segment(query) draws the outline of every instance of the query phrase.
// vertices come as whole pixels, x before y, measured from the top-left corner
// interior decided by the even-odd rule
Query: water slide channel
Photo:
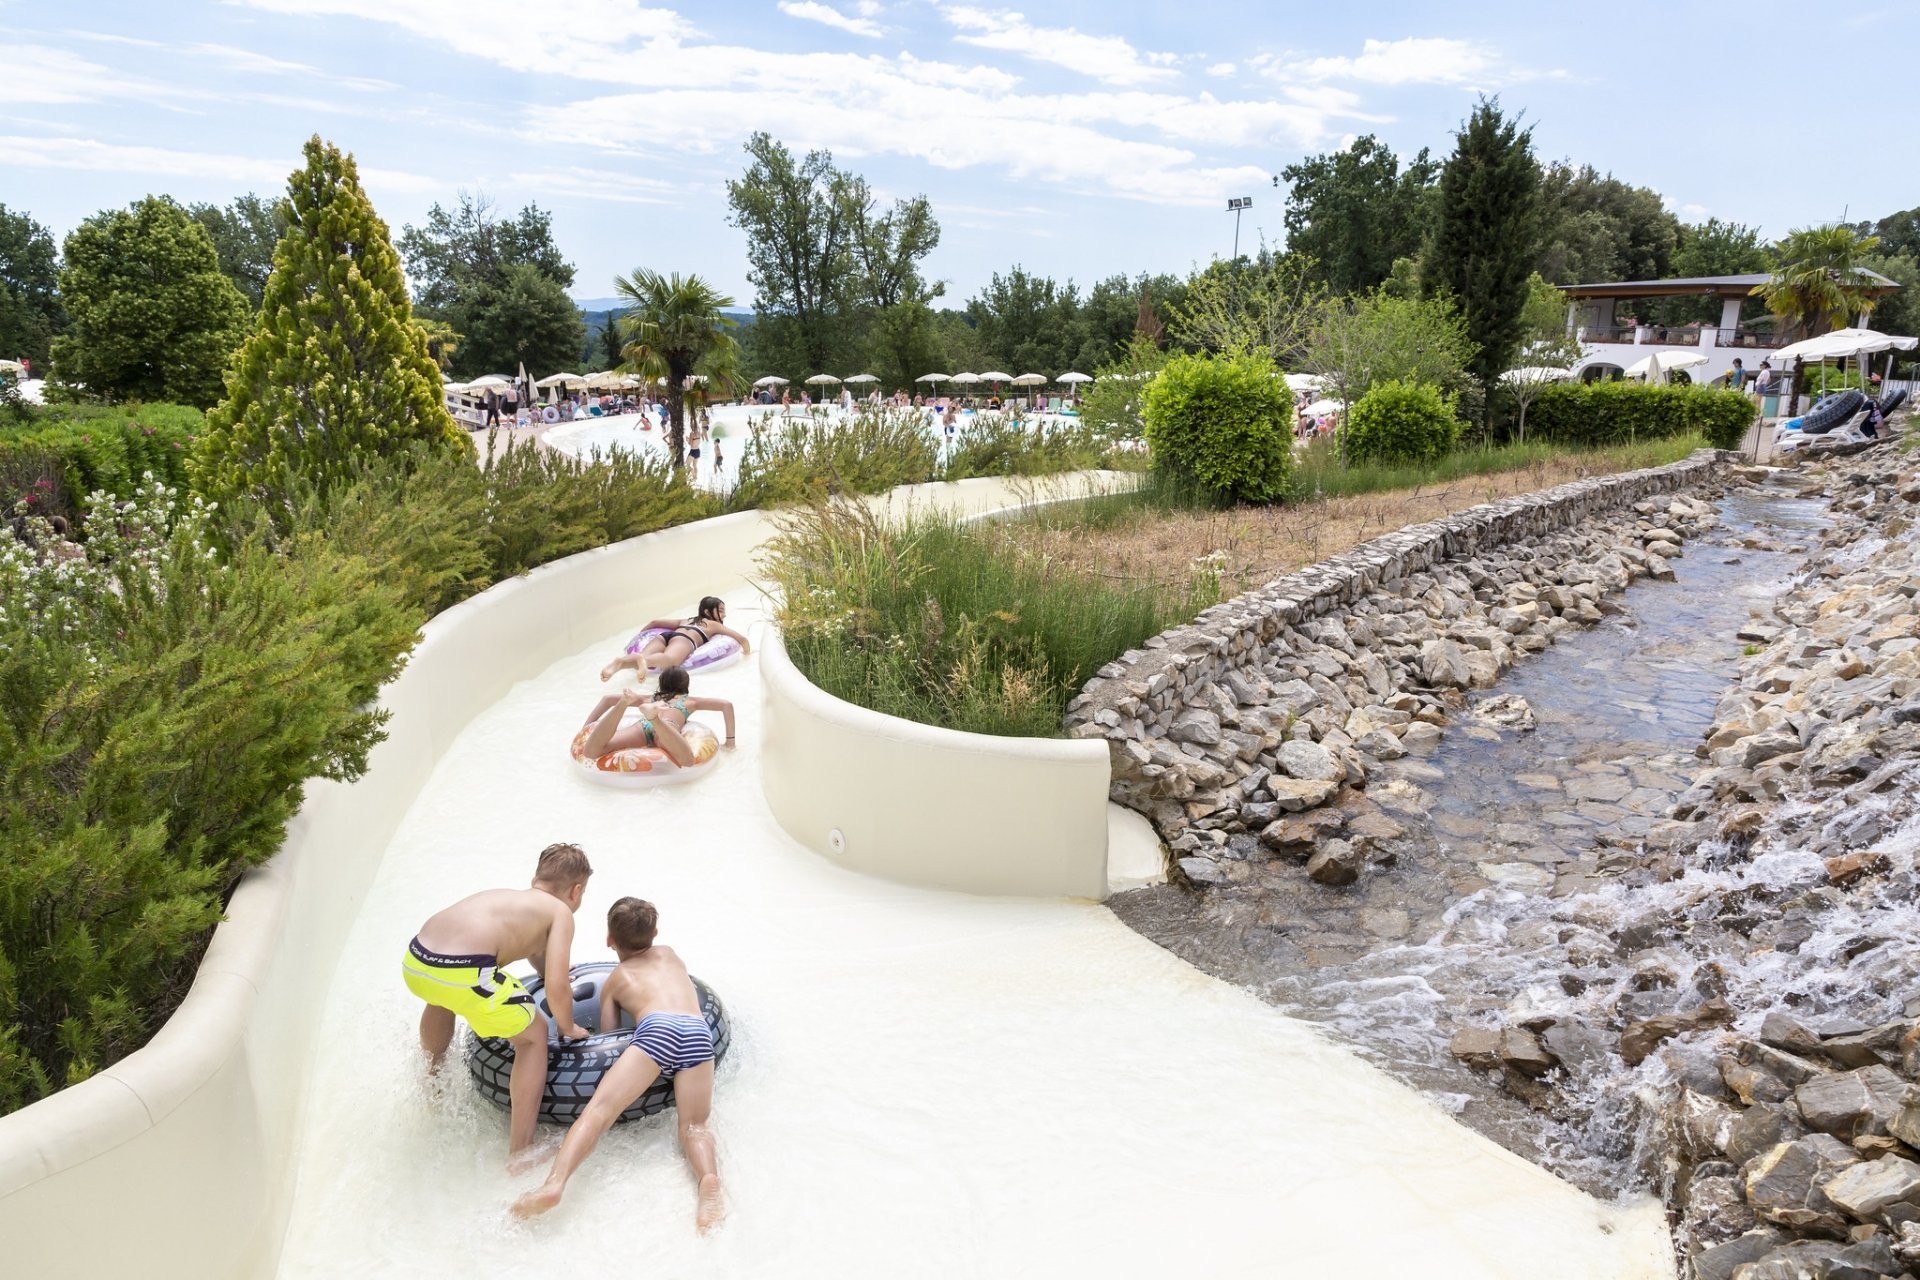
[[[1616,1205],[1590,1196],[1483,1138],[1317,1029],[1176,958],[1091,901],[986,898],[907,887],[853,873],[807,851],[780,831],[760,792],[758,659],[695,680],[695,692],[735,701],[741,746],[691,785],[635,793],[598,788],[575,776],[564,747],[599,693],[598,668],[628,637],[617,633],[524,681],[461,732],[398,828],[347,940],[322,1017],[321,1051],[299,1133],[297,1187],[279,1272],[284,1278],[603,1273],[634,1267],[658,1276],[1265,1276],[1345,1273],[1359,1257],[1433,1276],[1619,1280],[1672,1274],[1663,1217],[1651,1199]],[[661,907],[662,935],[727,1002],[736,1028],[732,1055],[719,1073],[714,1122],[732,1215],[707,1239],[693,1232],[693,1189],[667,1116],[617,1128],[581,1173],[560,1210],[529,1226],[509,1221],[506,1204],[540,1176],[505,1173],[505,1115],[473,1095],[461,1069],[446,1088],[426,1085],[414,1036],[418,1007],[398,980],[404,943],[432,911],[479,887],[525,884],[537,849],[560,838],[582,843],[598,869],[581,910],[575,960],[604,958],[604,911],[619,895],[643,895]],[[713,567],[733,624],[761,635],[765,616],[747,563]],[[637,590],[634,621],[691,607],[691,600],[650,600]]]

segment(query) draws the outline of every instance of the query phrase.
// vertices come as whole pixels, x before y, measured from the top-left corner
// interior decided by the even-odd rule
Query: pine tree
[[[228,375],[226,400],[210,412],[197,460],[199,486],[211,496],[252,495],[278,507],[296,473],[323,494],[368,454],[390,454],[423,440],[436,450],[471,451],[472,446],[446,410],[438,373],[422,330],[411,322],[411,307],[398,255],[359,182],[354,160],[315,135],[305,146],[306,165],[289,178],[288,230],[277,247],[258,322]]]
[[[1467,368],[1490,392],[1500,375],[1511,366],[1521,339],[1535,246],[1540,171],[1531,153],[1531,130],[1503,117],[1497,100],[1481,100],[1457,137],[1456,149],[1442,170],[1439,185],[1439,209],[1432,239],[1421,264],[1421,282],[1427,294],[1450,294],[1466,320],[1468,336],[1479,349]]]

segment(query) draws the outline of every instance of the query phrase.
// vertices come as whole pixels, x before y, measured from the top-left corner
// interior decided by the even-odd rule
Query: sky
[[[1232,196],[1253,197],[1240,225],[1241,247],[1284,240],[1282,169],[1371,132],[1405,156],[1426,145],[1439,154],[1482,93],[1525,115],[1543,159],[1569,158],[1658,191],[1682,219],[1732,218],[1775,238],[1800,225],[1880,216],[1920,204],[1920,186],[1899,147],[1912,90],[1873,50],[1910,48],[1920,34],[1920,6],[1906,0],[1862,4],[1812,26],[1804,4],[1754,0],[1737,7],[1638,3],[1184,0],[995,4],[918,0],[707,0],[702,4],[580,0],[0,0],[0,201],[64,235],[91,213],[160,192],[189,203],[280,191],[306,137],[316,132],[354,153],[374,205],[394,231],[462,192],[483,193],[509,213],[531,200],[552,213],[557,243],[577,268],[576,298],[607,297],[613,276],[637,268],[698,273],[750,305],[743,236],[727,223],[726,181],[744,168],[743,141],[762,128],[796,151],[825,147],[886,200],[926,193],[944,232],[926,267],[956,305],[1011,265],[1084,284],[1115,273],[1182,272],[1233,251]]]

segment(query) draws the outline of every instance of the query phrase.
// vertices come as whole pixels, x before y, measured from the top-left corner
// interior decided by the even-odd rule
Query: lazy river
[[[859,875],[809,853],[777,827],[760,792],[758,657],[695,682],[695,692],[736,702],[741,747],[691,785],[627,794],[575,778],[563,748],[601,688],[596,671],[628,636],[615,633],[523,682],[458,734],[399,826],[350,932],[322,1017],[321,1052],[297,1137],[297,1185],[279,1273],[285,1277],[476,1275],[640,1265],[650,1273],[683,1276],[1279,1275],[1343,1269],[1362,1254],[1419,1261],[1428,1275],[1649,1278],[1671,1274],[1664,1219],[1650,1199],[1617,1206],[1592,1197],[1480,1137],[1320,1032],[1168,954],[1091,901],[986,898],[910,888]],[[582,843],[597,868],[580,914],[575,959],[602,958],[606,906],[626,893],[658,903],[662,935],[729,1004],[736,1039],[718,1080],[714,1123],[732,1216],[711,1238],[693,1232],[693,1190],[666,1117],[615,1129],[574,1183],[563,1208],[531,1226],[509,1222],[506,1204],[541,1175],[505,1174],[505,1116],[474,1096],[461,1071],[447,1088],[425,1088],[414,1033],[418,1009],[398,980],[398,956],[431,911],[481,886],[525,884],[537,849],[558,838]],[[740,567],[714,583],[741,629],[765,634],[757,596]],[[635,620],[692,603],[658,599]]]

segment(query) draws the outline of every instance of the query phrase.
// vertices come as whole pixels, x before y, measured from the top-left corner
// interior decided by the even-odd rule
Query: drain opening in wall
[[[846,839],[842,831],[838,828],[832,828],[828,834],[828,844],[832,851],[837,854],[844,853],[846,848]]]

